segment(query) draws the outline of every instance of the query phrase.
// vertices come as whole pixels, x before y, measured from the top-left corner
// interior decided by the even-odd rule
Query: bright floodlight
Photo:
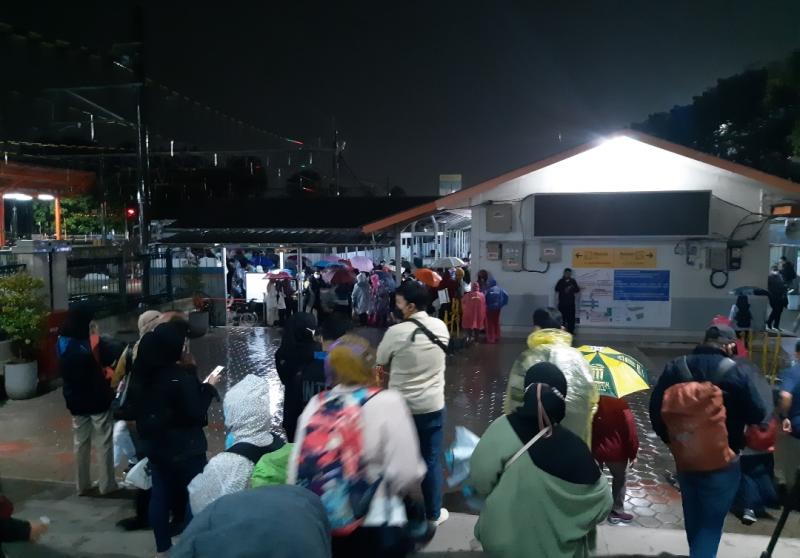
[[[32,196],[26,194],[18,193],[5,193],[2,198],[17,201],[32,201]]]
[[[37,194],[37,199],[41,201],[52,201],[56,198],[53,195],[49,194]]]

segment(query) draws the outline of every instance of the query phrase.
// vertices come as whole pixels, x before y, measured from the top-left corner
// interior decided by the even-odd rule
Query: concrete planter
[[[5,389],[7,396],[11,399],[28,399],[35,396],[37,392],[38,382],[38,363],[34,361],[32,362],[15,363],[9,362],[5,364]]]

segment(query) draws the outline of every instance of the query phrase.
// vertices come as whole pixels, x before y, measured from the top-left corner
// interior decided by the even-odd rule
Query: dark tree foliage
[[[634,129],[779,176],[800,181],[800,51],[796,51],[783,61],[758,69],[749,70],[736,75],[718,80],[717,84],[694,98],[691,105],[673,107],[670,111],[651,115],[646,121],[633,125]]]

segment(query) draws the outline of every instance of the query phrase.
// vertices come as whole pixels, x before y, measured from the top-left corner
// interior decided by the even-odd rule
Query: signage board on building
[[[585,248],[573,248],[572,268],[599,268],[622,269],[653,269],[657,267],[657,252],[656,248],[638,247],[587,247]]]

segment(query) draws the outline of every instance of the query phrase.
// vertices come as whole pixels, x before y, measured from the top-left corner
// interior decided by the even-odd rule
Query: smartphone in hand
[[[221,365],[214,368],[210,374],[208,375],[204,381],[204,383],[212,383],[212,381],[217,379],[222,373],[225,368]]]

